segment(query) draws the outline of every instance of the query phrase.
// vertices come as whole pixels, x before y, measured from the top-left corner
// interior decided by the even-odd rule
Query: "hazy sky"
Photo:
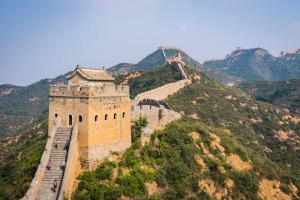
[[[224,0],[220,1],[208,0],[0,0],[0,84],[8,83],[19,85],[28,85],[44,78],[53,78],[74,69],[78,65],[95,68],[104,66],[108,68],[122,62],[136,63],[154,51],[160,46],[177,46],[182,48],[198,61],[224,57],[238,46],[244,48],[250,48],[261,47],[269,51],[272,55],[278,56],[281,51],[285,51],[300,47],[300,1],[296,0]]]

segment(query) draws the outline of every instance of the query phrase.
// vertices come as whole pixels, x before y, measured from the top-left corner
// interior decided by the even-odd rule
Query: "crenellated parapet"
[[[180,56],[173,56],[168,58],[167,59],[167,64],[171,64],[173,62],[177,62],[184,63],[181,58]]]
[[[158,47],[159,50],[163,50],[172,49],[177,50],[183,52],[188,55],[187,52],[186,52],[181,48],[180,48],[173,46],[162,46]]]
[[[70,85],[51,85],[50,88],[50,92],[49,96],[52,97],[71,97],[69,96],[78,97],[91,97],[112,96],[128,96],[129,94],[129,86],[121,85]]]

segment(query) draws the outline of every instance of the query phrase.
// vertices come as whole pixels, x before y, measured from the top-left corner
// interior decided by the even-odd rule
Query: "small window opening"
[[[58,114],[55,114],[55,118],[59,117],[58,116]]]
[[[105,121],[109,120],[108,119],[108,115],[106,113],[105,117]]]
[[[125,112],[123,112],[122,117],[125,118]]]
[[[117,119],[117,114],[115,113],[114,115],[114,119]]]
[[[79,122],[82,122],[82,116],[80,114],[79,118]]]
[[[95,118],[95,122],[99,121],[98,120],[98,115],[96,115]]]
[[[72,125],[72,115],[69,115],[69,125]]]

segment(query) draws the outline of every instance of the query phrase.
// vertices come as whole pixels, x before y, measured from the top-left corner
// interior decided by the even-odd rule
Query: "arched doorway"
[[[69,115],[69,125],[73,126],[72,125],[72,115]]]

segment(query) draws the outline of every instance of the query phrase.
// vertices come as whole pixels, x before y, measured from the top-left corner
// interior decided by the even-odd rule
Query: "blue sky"
[[[0,0],[0,84],[8,83],[18,85],[28,85],[45,78],[53,78],[74,69],[77,64],[86,67],[110,67],[122,62],[136,63],[154,51],[160,46],[177,46],[182,48],[198,61],[224,57],[237,47],[248,48],[263,47],[276,57],[282,52],[300,47],[300,1],[296,0],[221,0],[217,1],[207,0],[83,0]]]

